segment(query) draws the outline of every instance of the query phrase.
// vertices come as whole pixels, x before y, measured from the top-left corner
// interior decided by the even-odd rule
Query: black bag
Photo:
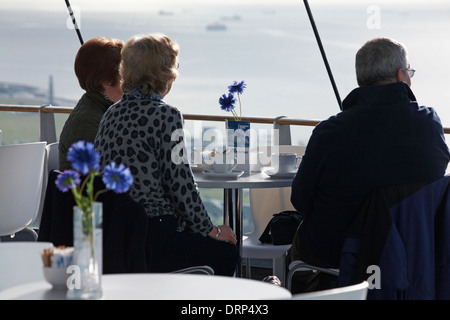
[[[259,239],[263,243],[273,243],[274,245],[278,245],[291,244],[297,229],[302,220],[301,214],[296,211],[284,211],[273,215],[273,218],[269,222],[266,228],[263,233]]]

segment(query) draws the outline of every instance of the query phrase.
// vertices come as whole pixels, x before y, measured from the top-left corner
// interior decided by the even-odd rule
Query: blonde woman
[[[149,34],[132,37],[125,45],[122,51],[122,61],[120,69],[124,94],[122,100],[108,109],[101,122],[94,145],[101,155],[101,168],[112,161],[125,164],[131,171],[134,177],[134,183],[130,190],[130,195],[145,208],[149,219],[147,247],[152,260],[148,262],[151,272],[166,272],[197,265],[208,265],[214,269],[215,274],[232,276],[236,268],[238,253],[234,231],[226,225],[214,226],[203,204],[189,164],[185,162],[172,160],[173,151],[184,147],[184,137],[182,133],[184,122],[179,110],[165,102],[163,98],[169,93],[178,74],[179,45],[164,34]]]

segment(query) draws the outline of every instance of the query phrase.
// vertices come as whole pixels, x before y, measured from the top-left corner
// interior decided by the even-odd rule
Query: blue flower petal
[[[228,96],[225,94],[224,94],[219,98],[219,102],[221,106],[221,109],[226,111],[229,112],[235,108],[236,99],[235,99],[233,94],[229,92]]]
[[[82,141],[78,141],[71,146],[68,151],[67,156],[67,160],[72,163],[72,168],[78,171],[83,175],[87,175],[91,169],[98,171],[99,169],[99,164],[100,156],[99,152],[94,149],[94,144],[89,142]]]
[[[131,175],[131,171],[122,164],[117,167],[115,162],[111,162],[111,164],[105,166],[103,175],[102,179],[105,185],[108,189],[112,190],[117,193],[123,193],[128,191],[130,187],[133,183],[133,176]]]
[[[247,85],[246,84],[244,81],[239,82],[234,81],[234,83],[232,85],[228,86],[228,89],[230,93],[235,93],[242,94]]]
[[[65,170],[63,173],[59,174],[55,182],[56,185],[60,191],[65,192],[69,190],[69,189],[73,189],[77,187],[75,186],[81,182],[81,181],[79,173],[75,171],[71,170]]]

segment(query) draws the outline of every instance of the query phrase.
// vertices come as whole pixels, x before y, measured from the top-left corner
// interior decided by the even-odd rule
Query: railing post
[[[291,136],[290,125],[286,124],[285,125],[281,124],[281,125],[277,123],[278,120],[282,118],[286,118],[286,116],[279,116],[274,119],[274,129],[279,131],[279,145],[291,145]]]
[[[42,105],[39,109],[39,140],[42,141],[46,141],[48,145],[49,144],[57,141],[56,138],[56,133],[54,113],[46,112],[42,112],[43,109],[50,105]]]

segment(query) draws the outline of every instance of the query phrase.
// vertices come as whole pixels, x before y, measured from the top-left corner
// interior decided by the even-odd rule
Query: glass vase
[[[72,299],[99,299],[102,295],[101,277],[102,271],[102,202],[94,202],[92,208],[92,212],[83,212],[78,206],[74,206],[73,213],[74,231],[74,252],[71,281],[70,284],[68,281],[69,289],[67,293],[67,298]]]
[[[245,172],[245,174],[250,174],[250,152],[249,154],[250,146],[250,121],[229,120],[225,120],[226,130],[227,144],[227,148],[232,148],[235,153],[238,165],[237,164],[236,170],[240,170]]]

